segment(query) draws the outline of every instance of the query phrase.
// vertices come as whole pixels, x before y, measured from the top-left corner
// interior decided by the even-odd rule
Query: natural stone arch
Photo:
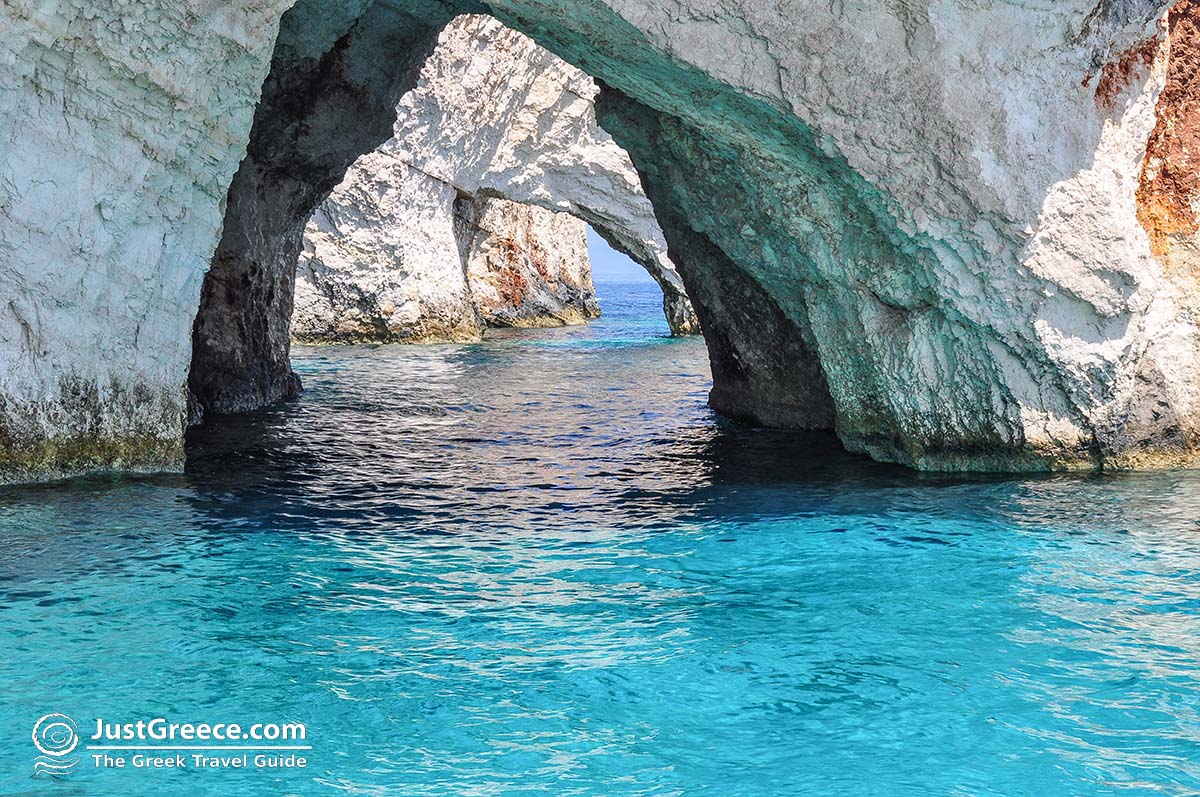
[[[1163,270],[1170,258],[1153,252],[1136,206],[1153,159],[1146,156],[1146,139],[1168,111],[1154,102],[1171,60],[1192,61],[1186,40],[1155,26],[1162,2],[1067,2],[1036,9],[1003,3],[985,11],[972,4],[823,6],[704,3],[704,10],[623,5],[619,21],[603,3],[590,3],[564,18],[560,2],[496,0],[492,12],[607,83],[612,91],[600,122],[629,150],[660,213],[672,208],[663,228],[682,264],[689,248],[708,249],[782,309],[792,333],[776,338],[807,347],[813,356],[788,358],[803,365],[817,360],[832,392],[838,434],[849,448],[929,469],[1115,468],[1194,463],[1197,440],[1197,373],[1193,367],[1199,342],[1193,318],[1196,223],[1183,223],[1173,251],[1189,265]],[[701,309],[734,292],[720,284],[720,268],[683,270],[706,330],[720,322]],[[1170,31],[1200,15],[1193,2],[1174,4]],[[761,344],[743,340],[738,362],[763,363]],[[804,415],[803,392],[785,384],[788,409]],[[713,398],[720,407],[723,387],[718,378]]]
[[[662,288],[664,311],[673,334],[697,334],[699,325],[640,180],[628,157],[596,123],[592,101],[599,90],[589,77],[490,17],[464,14],[444,29],[416,87],[399,102],[394,137],[357,161],[309,222],[297,275],[293,338],[301,343],[477,339],[486,325],[527,325],[579,319],[593,314],[570,287],[554,284],[555,269],[514,269],[512,282],[528,286],[530,302],[498,314],[471,289],[490,279],[478,262],[489,258],[470,241],[457,241],[457,230],[475,227],[454,222],[457,216],[519,220],[507,246],[526,240],[525,230],[544,230],[534,245],[550,263],[570,262],[585,230],[561,217],[568,214],[586,222],[615,248],[643,266]]]
[[[301,250],[304,227],[316,206],[331,192],[356,158],[389,138],[394,109],[401,95],[412,88],[452,10],[436,3],[419,16],[385,3],[367,3],[358,15],[338,13],[339,3],[301,1],[284,15],[269,74],[256,110],[247,153],[230,187],[222,235],[205,282],[193,334],[193,350],[189,381],[193,422],[205,411],[224,413],[248,411],[296,395],[301,387],[289,364],[290,332],[296,262]]]
[[[425,8],[423,17],[373,5],[339,37],[324,32],[325,52],[314,46],[308,20],[327,25],[329,0],[306,0],[286,13],[272,66],[256,116],[248,155],[231,187],[224,235],[206,282],[195,330],[190,386],[194,403],[190,417],[197,420],[200,408],[218,412],[245,411],[295,395],[300,388],[288,361],[287,323],[300,243],[299,227],[339,181],[353,156],[367,144],[378,144],[380,126],[389,113],[381,100],[413,88],[419,66],[429,55],[435,35],[448,20],[447,7]],[[831,429],[834,411],[813,350],[773,298],[736,268],[724,268],[716,283],[699,275],[693,280],[708,302],[695,312],[719,321],[710,334],[715,382],[713,405],[727,414],[755,422],[802,428]],[[680,289],[665,280],[675,272],[657,261],[666,255],[651,249],[639,258],[668,291],[667,314],[687,318],[680,326],[692,328],[691,311],[669,301]],[[618,249],[639,255],[636,246],[592,206],[566,200],[573,213],[594,223]],[[679,257],[697,259],[697,275],[705,274],[717,257],[726,262],[718,248],[674,247]],[[495,192],[488,168],[456,174],[485,196]],[[387,39],[379,14],[399,20],[420,38]],[[340,103],[371,114],[370,135],[350,135],[358,114],[338,113]],[[287,138],[290,129],[303,129],[304,137],[293,143]],[[528,199],[541,200],[537,191],[529,191]]]
[[[586,222],[611,245],[642,266],[663,289],[665,314],[674,334],[697,334],[699,325],[674,264],[670,261],[665,240],[630,158],[597,123],[593,104],[599,90],[591,78],[521,34],[486,16],[466,15],[455,20],[443,33],[442,43],[425,67],[423,84],[405,96],[398,110],[396,137],[399,158],[421,172],[452,184],[458,192],[483,197],[498,197],[572,215]]]
[[[850,447],[923,468],[1093,468],[1194,464],[1200,418],[1194,250],[1197,223],[1187,211],[1198,191],[1186,181],[1161,180],[1189,158],[1191,45],[1196,3],[1180,0],[1163,30],[1154,24],[1168,2],[1134,1],[859,3],[597,0],[492,0],[488,2],[310,3],[289,12],[263,103],[281,120],[279,136],[252,135],[250,154],[268,177],[325,183],[350,152],[303,153],[321,101],[344,109],[394,93],[370,86],[371,56],[351,53],[364,19],[391,35],[388,86],[403,72],[405,30],[433,29],[458,12],[491,13],[591,74],[608,87],[600,121],[634,157],[711,342],[716,373],[740,375],[750,416],[818,423],[811,408],[823,406]],[[9,267],[0,273],[9,303],[0,319],[0,434],[6,478],[118,467],[163,467],[179,461],[189,316],[267,62],[274,21],[288,3],[249,0],[210,10],[171,0],[135,5],[96,0],[63,7],[17,1],[3,7],[4,138],[13,150],[0,169],[0,245]],[[824,374],[832,403],[801,372]],[[54,202],[58,185],[69,186],[76,203]],[[718,379],[713,400],[740,395]],[[757,318],[774,319],[769,330],[743,333]],[[272,226],[257,218],[244,228],[256,235]],[[350,90],[324,96],[343,74]]]

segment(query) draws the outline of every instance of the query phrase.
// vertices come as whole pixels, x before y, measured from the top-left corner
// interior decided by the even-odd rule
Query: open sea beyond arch
[[[1036,795],[1040,797],[1194,795],[1200,785],[1200,473],[998,478],[919,475],[845,454],[828,438],[752,430],[723,421],[705,407],[709,376],[702,341],[667,339],[655,285],[601,285],[605,317],[587,328],[494,333],[483,345],[298,348],[293,358],[308,390],[301,400],[245,418],[221,419],[191,433],[187,474],[0,489],[0,793],[7,795],[748,795]],[[304,769],[98,770],[85,760],[68,775],[34,775],[33,723],[54,711],[77,719],[84,749],[97,722],[301,722],[307,729]]]

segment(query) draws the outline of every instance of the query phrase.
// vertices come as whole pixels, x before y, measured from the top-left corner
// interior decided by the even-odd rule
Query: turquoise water
[[[0,792],[4,794],[373,795],[1188,795],[1200,790],[1200,474],[999,479],[920,476],[842,454],[827,439],[749,430],[720,421],[705,408],[707,369],[702,343],[666,340],[652,286],[606,286],[606,318],[588,328],[499,334],[477,346],[301,349],[295,358],[309,391],[300,401],[244,419],[226,419],[192,434],[187,475],[0,490],[0,686]],[[84,760],[70,775],[33,777],[32,726],[51,711],[69,714],[85,730],[98,716],[113,721],[297,721],[307,724],[308,767],[294,770],[97,770]]]

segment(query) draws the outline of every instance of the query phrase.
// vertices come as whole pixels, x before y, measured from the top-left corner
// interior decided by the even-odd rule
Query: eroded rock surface
[[[538,33],[539,41],[606,82],[615,98],[599,116],[661,195],[677,207],[681,230],[664,229],[705,327],[702,292],[685,251],[697,233],[790,318],[792,340],[807,340],[828,385],[839,435],[850,448],[926,469],[1120,468],[1195,462],[1197,408],[1196,327],[1185,282],[1156,256],[1138,217],[1136,195],[1171,45],[1155,18],[1167,4],[1111,15],[1087,1],[1031,7],[1000,3],[767,5],[720,2],[620,6],[625,26],[591,3],[564,25],[560,3],[492,2],[504,20]],[[774,378],[770,339],[733,346],[740,371],[780,386],[771,394],[797,397],[790,415],[802,417],[812,397]],[[1115,57],[1157,40],[1151,63],[1132,58],[1119,91],[1098,93],[1095,53]]]
[[[463,195],[450,185],[427,176],[378,151],[360,161],[332,197],[319,207],[305,232],[305,250],[299,261],[292,338],[302,343],[416,342],[477,341],[488,327],[529,327],[580,324],[598,315],[584,223],[568,215],[505,200]]]
[[[180,469],[191,325],[204,273],[221,230],[220,208],[246,144],[254,107],[266,75],[280,17],[290,2],[257,0],[200,6],[193,3],[40,2],[9,0],[0,5],[0,482],[105,470]]]
[[[466,257],[466,277],[474,307],[485,327],[549,327],[581,324],[601,314],[592,279],[584,222],[572,216],[501,199],[460,196],[455,203],[455,226],[460,246]]]
[[[833,3],[724,0],[499,0],[437,3],[403,0],[382,4],[301,0],[290,13],[264,96],[284,123],[257,125],[248,147],[256,172],[245,185],[268,203],[228,203],[252,211],[224,230],[250,230],[245,251],[292,253],[304,220],[355,158],[391,137],[399,82],[431,33],[455,12],[490,13],[603,82],[599,121],[631,155],[658,209],[668,246],[713,346],[716,405],[761,421],[820,426],[832,418],[843,441],[858,451],[924,468],[987,469],[1110,468],[1195,464],[1200,436],[1196,244],[1188,166],[1194,156],[1194,3],[1070,0],[1034,4],[993,0]],[[280,4],[234,1],[212,12],[175,0],[138,4],[99,0],[52,4],[17,1],[0,7],[0,126],[7,149],[0,165],[0,276],[8,303],[0,323],[0,384],[6,474],[177,463],[190,321],[267,62]],[[370,86],[370,73],[389,76],[381,89],[341,91],[315,65],[356,63],[340,86]],[[757,340],[750,329],[759,318],[773,320]],[[306,183],[283,192],[269,183]]]
[[[613,245],[646,267],[663,289],[665,312],[675,334],[697,334],[698,324],[651,207],[629,158],[596,123],[592,101],[599,89],[589,77],[516,32],[485,16],[462,16],[445,28],[417,86],[399,103],[394,137],[356,163],[310,221],[297,278],[293,336],[300,341],[471,339],[486,325],[577,323],[596,312],[575,287],[577,276],[559,284],[556,249],[575,260],[582,225],[538,211],[505,210],[514,218],[514,235],[497,233],[500,240],[526,241],[529,230],[540,229],[531,246],[549,253],[510,260],[518,268],[505,276],[503,289],[489,288],[478,267],[470,271],[477,286],[479,318],[472,318],[471,285],[453,269],[455,241],[451,231],[454,203],[471,197],[480,208],[487,198],[500,198],[573,215],[592,224]],[[544,265],[531,271],[523,267],[536,261]],[[477,266],[480,258],[464,253]],[[579,272],[568,263],[565,273]]]
[[[483,325],[471,296],[454,219],[456,193],[451,186],[421,174],[384,153],[372,152],[359,160],[333,195],[316,210],[306,229],[297,273],[292,338],[305,343],[392,341],[424,342],[480,340]]]
[[[384,3],[364,2],[356,15],[353,3],[340,6],[335,14],[329,3],[301,2],[284,16],[269,75],[254,117],[247,153],[228,192],[223,233],[204,283],[199,312],[195,319],[189,388],[202,413],[246,412],[298,394],[301,386],[288,361],[295,271],[307,219],[339,182],[356,157],[390,137],[396,102],[416,84],[420,70],[435,46],[439,30],[453,15],[443,3],[414,3],[414,11]]]

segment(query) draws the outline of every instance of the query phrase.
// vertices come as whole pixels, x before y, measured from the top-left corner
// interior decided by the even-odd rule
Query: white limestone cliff
[[[255,103],[267,72],[281,14],[292,4],[287,0],[257,0],[220,4],[8,1],[0,5],[0,482],[110,469],[141,470],[177,469],[183,464],[183,412],[190,353],[190,330],[203,276],[221,230],[221,205],[245,147]]]
[[[578,275],[556,290],[555,279],[528,267],[514,271],[505,278],[511,287],[499,293],[455,265],[475,259],[454,233],[456,211],[473,197],[507,198],[531,207],[526,212],[508,208],[518,232],[534,227],[550,255],[563,251],[570,262],[581,242],[582,226],[531,208],[543,208],[589,221],[617,247],[642,263],[662,287],[667,318],[676,334],[695,334],[699,325],[630,159],[596,123],[592,100],[599,90],[588,76],[490,17],[468,15],[456,19],[444,30],[415,87],[399,103],[394,137],[356,162],[309,222],[297,274],[292,328],[294,340],[309,343],[380,340],[430,341],[476,339],[488,325],[578,323],[596,313],[571,286],[579,282]],[[502,292],[507,298],[502,307],[491,309]],[[471,301],[474,294],[490,296],[490,302]],[[525,233],[499,237],[524,240]],[[556,229],[566,237],[547,237]]]
[[[416,171],[381,150],[363,157],[309,222],[297,272],[292,338],[302,343],[413,342],[478,341],[488,327],[579,325],[598,315],[584,223],[568,215],[500,199],[463,197],[450,185]]]
[[[431,36],[458,11],[489,12],[600,81],[596,117],[634,162],[704,330],[713,360],[715,408],[763,424],[835,429],[850,448],[921,468],[1006,470],[1194,465],[1200,452],[1200,332],[1197,300],[1200,2],[1139,0],[921,0],[907,3],[720,0],[432,0],[197,3],[192,0],[13,2],[0,6],[0,455],[4,479],[112,468],[179,466],[191,319],[197,310],[201,277],[213,262],[238,266],[211,275],[204,302],[229,302],[230,317],[252,332],[260,303],[286,303],[302,226],[355,159],[391,136],[396,103]],[[267,328],[274,358],[247,400],[219,365],[253,366],[263,354],[203,325],[191,375],[245,407],[281,396],[287,350],[278,346],[284,306]]]

